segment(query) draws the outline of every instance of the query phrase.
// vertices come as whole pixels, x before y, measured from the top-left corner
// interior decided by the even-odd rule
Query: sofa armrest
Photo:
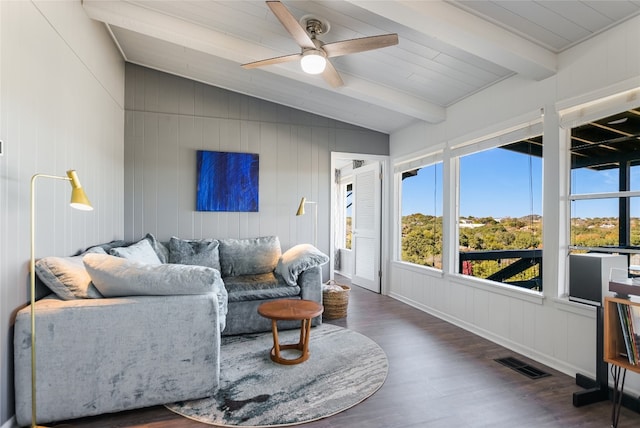
[[[322,301],[322,270],[320,266],[315,266],[317,267],[310,268],[302,272],[298,277],[298,285],[301,291],[301,298],[307,300],[312,300],[321,303]]]
[[[195,295],[167,296],[146,296],[62,301],[56,298],[47,298],[36,302],[37,423],[44,423],[203,397],[211,394],[218,387],[219,377],[220,331],[218,297],[213,293]],[[14,333],[15,392],[16,418],[19,425],[29,425],[31,418],[31,345],[30,306],[17,312]]]
[[[329,257],[311,244],[300,244],[290,248],[284,252],[278,261],[275,271],[287,284],[294,286],[299,285],[298,280],[299,276],[304,272],[310,269],[324,265],[329,261]]]

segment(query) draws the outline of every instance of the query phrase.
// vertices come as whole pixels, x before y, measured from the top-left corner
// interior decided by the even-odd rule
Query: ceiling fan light
[[[301,60],[301,67],[304,72],[310,74],[320,74],[324,71],[326,64],[326,59],[322,51],[316,50],[308,50],[303,53]]]

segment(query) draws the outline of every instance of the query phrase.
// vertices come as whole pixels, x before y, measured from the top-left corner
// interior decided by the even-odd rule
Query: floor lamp
[[[93,209],[80,183],[75,170],[69,170],[66,177],[41,174],[32,175],[30,193],[31,197],[30,202],[31,253],[30,254],[30,304],[31,326],[31,393],[32,407],[31,426],[36,428],[36,362],[35,339],[35,183],[37,178],[45,178],[69,181],[72,188],[70,206],[76,209],[88,211]]]
[[[300,216],[305,214],[305,211],[304,206],[307,204],[313,204],[314,206],[314,240],[313,242],[315,247],[317,247],[317,222],[318,224],[317,215],[317,202],[309,201],[308,202],[304,196],[301,200],[299,207],[297,211],[296,216]]]

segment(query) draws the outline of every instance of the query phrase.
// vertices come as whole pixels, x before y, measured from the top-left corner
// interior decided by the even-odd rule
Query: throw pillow
[[[84,264],[93,282],[102,295],[106,297],[116,297],[140,295],[174,295],[201,294],[220,291],[219,287],[224,287],[218,271],[208,267],[165,264],[146,264],[109,255],[93,254],[86,254],[83,259]]]
[[[169,250],[165,244],[157,240],[153,234],[147,233],[145,237],[150,243],[152,247],[156,253],[161,263],[169,263]]]
[[[273,272],[281,255],[281,249],[279,240],[277,236],[269,236],[265,237],[240,239],[225,239],[220,241],[220,254],[221,272],[223,277],[243,275],[255,275]]]
[[[169,242],[169,263],[178,264],[207,266],[216,269],[220,272],[219,241],[212,239],[194,239],[188,240],[172,237]]]
[[[310,244],[299,244],[286,251],[279,260],[275,270],[276,273],[282,277],[287,284],[293,286],[297,285],[298,276],[304,271],[310,268],[323,265],[329,261],[329,257]]]
[[[70,300],[86,298],[101,298],[102,296],[95,287],[91,280],[91,278],[84,266],[82,261],[83,255],[69,257],[46,257],[39,260],[35,263],[35,271],[39,279],[53,292],[62,300]],[[104,253],[101,247],[95,247],[87,252],[90,253]]]
[[[102,250],[106,253],[108,254],[111,248],[122,247],[127,245],[127,242],[123,240],[115,240],[110,242],[92,246],[93,247],[89,247],[86,251],[87,252],[94,250]]]
[[[112,248],[109,252],[111,255],[132,260],[137,262],[156,265],[161,264],[161,262],[158,256],[152,247],[148,239],[145,238],[126,247],[120,247]]]

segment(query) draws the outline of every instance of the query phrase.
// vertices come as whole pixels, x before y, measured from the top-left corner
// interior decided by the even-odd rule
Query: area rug
[[[327,417],[345,410],[363,401],[377,391],[385,381],[388,369],[388,360],[383,350],[372,340],[354,331],[325,323],[311,330],[310,343],[310,358],[304,363],[289,366],[273,363],[268,356],[273,343],[272,333],[227,337],[223,338],[221,350],[221,386],[214,397],[165,405],[168,409],[183,416],[200,422],[223,427],[272,427],[296,425]],[[280,331],[280,343],[296,343],[299,338],[299,330]]]

